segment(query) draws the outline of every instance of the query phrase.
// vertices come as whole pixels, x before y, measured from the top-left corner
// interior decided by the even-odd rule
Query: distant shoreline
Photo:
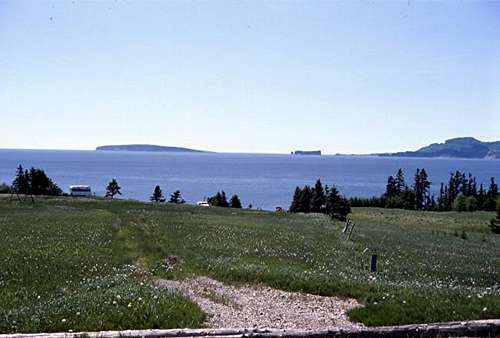
[[[338,153],[334,154],[321,154],[320,156],[300,155],[295,155],[288,153],[276,153],[226,152],[202,151],[154,151],[132,150],[107,150],[85,149],[52,149],[6,148],[0,148],[0,151],[36,151],[45,152],[49,151],[64,152],[79,152],[120,153],[141,153],[164,154],[189,154],[194,155],[198,154],[202,155],[251,155],[274,156],[285,156],[297,158],[339,157],[379,158],[404,159],[444,160],[467,160],[496,161],[500,160],[500,158],[487,157],[481,158],[460,157],[442,156],[431,157],[429,156],[399,156],[395,154],[388,156],[384,154],[342,154]]]

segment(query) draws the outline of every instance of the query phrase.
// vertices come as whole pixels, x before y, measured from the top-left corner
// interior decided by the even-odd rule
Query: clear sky
[[[92,149],[103,144],[146,143],[233,152],[288,152],[295,149],[320,149],[327,153],[362,153],[407,150],[456,136],[473,136],[483,140],[500,140],[500,2],[472,1],[426,2],[330,1],[20,1],[0,1],[0,148]]]

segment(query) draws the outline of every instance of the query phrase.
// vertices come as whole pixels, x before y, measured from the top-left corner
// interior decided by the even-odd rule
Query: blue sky
[[[361,153],[407,150],[456,136],[472,136],[485,140],[500,140],[500,2],[460,1],[439,2],[319,1],[8,1],[0,0],[0,148],[91,149],[101,144],[144,143],[189,147],[216,151],[280,153],[298,149],[320,149],[328,153]]]

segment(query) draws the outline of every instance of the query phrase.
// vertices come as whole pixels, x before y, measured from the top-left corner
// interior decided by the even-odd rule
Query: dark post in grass
[[[376,254],[372,254],[370,260],[370,272],[376,272],[377,259],[377,255]]]

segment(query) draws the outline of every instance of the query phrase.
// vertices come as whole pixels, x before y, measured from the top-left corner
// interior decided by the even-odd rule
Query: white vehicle
[[[197,205],[200,206],[204,207],[208,207],[211,205],[206,201],[201,201],[197,202]]]
[[[73,185],[69,187],[70,193],[71,196],[80,197],[82,196],[87,197],[92,195],[90,186],[82,185]]]

